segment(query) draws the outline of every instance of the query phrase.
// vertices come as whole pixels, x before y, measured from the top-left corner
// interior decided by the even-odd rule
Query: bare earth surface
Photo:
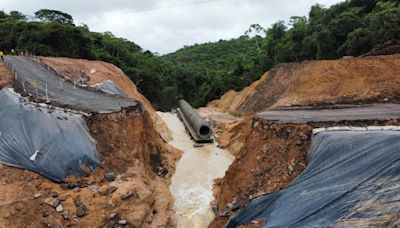
[[[209,106],[218,110],[235,114],[244,115],[253,114],[275,108],[285,106],[328,105],[341,104],[380,103],[384,101],[391,101],[397,103],[400,97],[400,78],[397,73],[400,72],[400,55],[396,55],[364,57],[360,58],[350,58],[335,60],[313,61],[296,64],[298,63],[281,64],[275,68],[265,73],[260,79],[244,89],[240,92],[230,91],[223,96],[218,100],[211,102]]]

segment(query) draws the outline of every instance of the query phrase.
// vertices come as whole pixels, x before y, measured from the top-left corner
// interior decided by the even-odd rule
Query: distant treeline
[[[292,17],[289,23],[279,21],[266,30],[257,24],[251,25],[244,35],[238,38],[185,47],[173,53],[161,56],[145,51],[134,43],[125,39],[114,37],[110,32],[100,33],[91,32],[86,25],[75,25],[72,16],[56,10],[39,10],[34,16],[29,18],[17,11],[7,13],[0,11],[0,50],[26,50],[37,55],[50,56],[59,56],[107,61],[118,66],[135,82],[142,93],[160,110],[167,110],[175,106],[181,97],[198,107],[218,98],[230,89],[239,90],[256,80],[267,70],[282,62],[298,62],[317,59],[335,59],[346,55],[359,56],[369,51],[376,46],[390,40],[400,40],[400,4],[398,0],[350,0],[325,8],[318,4],[311,7],[308,17]]]

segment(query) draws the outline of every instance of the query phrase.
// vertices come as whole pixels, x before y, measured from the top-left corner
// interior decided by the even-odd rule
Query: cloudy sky
[[[243,34],[250,24],[258,23],[267,29],[273,23],[279,20],[287,21],[292,15],[300,16],[307,15],[310,7],[317,2],[327,7],[343,0],[0,0],[0,9],[5,11],[16,10],[31,16],[36,11],[43,8],[59,10],[71,14],[77,24],[84,23],[88,25],[92,31],[102,32],[111,31],[114,35],[128,39],[135,42],[145,49],[162,54],[174,51],[186,45],[237,37]]]

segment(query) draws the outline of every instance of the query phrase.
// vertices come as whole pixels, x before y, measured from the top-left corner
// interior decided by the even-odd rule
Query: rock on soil
[[[56,211],[59,213],[63,211],[63,208],[61,204],[60,204],[56,207]]]
[[[116,179],[116,175],[113,173],[105,173],[104,176],[105,179],[109,181],[114,181]]]
[[[50,197],[52,198],[47,198],[44,200],[44,204],[45,203],[50,206],[56,208],[59,204],[60,201],[58,199],[54,198]]]

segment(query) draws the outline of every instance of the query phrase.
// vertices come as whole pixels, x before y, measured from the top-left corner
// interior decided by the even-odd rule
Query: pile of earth
[[[229,91],[218,100],[211,102],[208,107],[224,112],[237,115],[247,115],[256,113],[265,110],[283,107],[304,106],[312,106],[316,107],[329,106],[333,106],[343,104],[360,104],[378,102],[398,102],[400,97],[400,77],[397,76],[400,71],[400,55],[396,55],[376,56],[353,58],[345,58],[337,60],[312,61],[301,63],[293,63],[281,64],[267,72],[257,81],[239,92]]]

